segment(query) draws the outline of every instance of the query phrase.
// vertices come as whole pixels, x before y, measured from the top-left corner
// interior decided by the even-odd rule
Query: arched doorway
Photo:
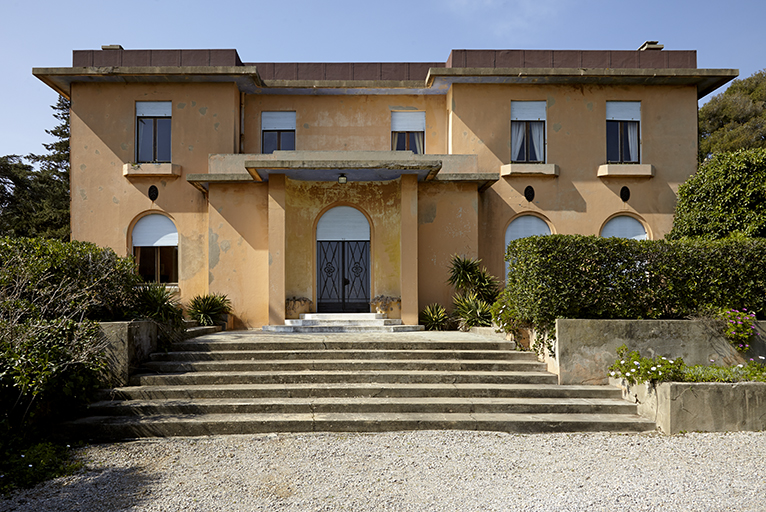
[[[370,312],[370,225],[365,215],[355,208],[347,206],[338,206],[326,211],[318,221],[316,233],[317,247],[317,312]]]

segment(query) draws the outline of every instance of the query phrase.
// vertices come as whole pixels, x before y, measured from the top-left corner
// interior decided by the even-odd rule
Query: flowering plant
[[[732,309],[721,312],[719,316],[725,323],[724,330],[724,335],[737,350],[743,352],[749,350],[752,338],[758,335],[755,324],[756,318],[755,313],[749,312],[745,307],[742,310]]]
[[[638,351],[629,352],[625,344],[617,348],[618,360],[608,368],[611,377],[623,378],[633,385],[644,382],[681,381],[683,373],[684,363],[680,357],[675,360],[660,356],[656,356],[652,359],[646,357],[642,357]]]

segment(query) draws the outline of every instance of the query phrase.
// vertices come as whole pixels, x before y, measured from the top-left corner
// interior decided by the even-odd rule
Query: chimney
[[[638,50],[639,51],[654,50],[661,50],[665,47],[662,45],[658,44],[658,41],[645,41]]]
[[[101,48],[103,50],[124,50],[124,49],[121,45],[117,44],[112,44],[114,45],[102,45]]]

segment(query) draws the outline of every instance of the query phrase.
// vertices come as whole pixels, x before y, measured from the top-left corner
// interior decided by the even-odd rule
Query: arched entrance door
[[[317,312],[370,312],[370,228],[368,220],[360,211],[348,206],[339,206],[326,211],[318,222],[316,235],[317,243]]]

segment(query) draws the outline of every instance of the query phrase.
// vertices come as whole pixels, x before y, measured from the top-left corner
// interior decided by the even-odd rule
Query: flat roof
[[[69,98],[71,83],[234,83],[241,92],[255,94],[444,94],[452,83],[495,83],[663,85],[695,85],[700,99],[738,76],[737,69],[697,69],[695,50],[665,50],[660,47],[634,51],[614,50],[452,50],[446,62],[276,63],[246,63],[241,60],[236,50],[128,50],[114,47],[100,50],[74,50],[71,68],[33,68],[33,74],[60,94]]]

